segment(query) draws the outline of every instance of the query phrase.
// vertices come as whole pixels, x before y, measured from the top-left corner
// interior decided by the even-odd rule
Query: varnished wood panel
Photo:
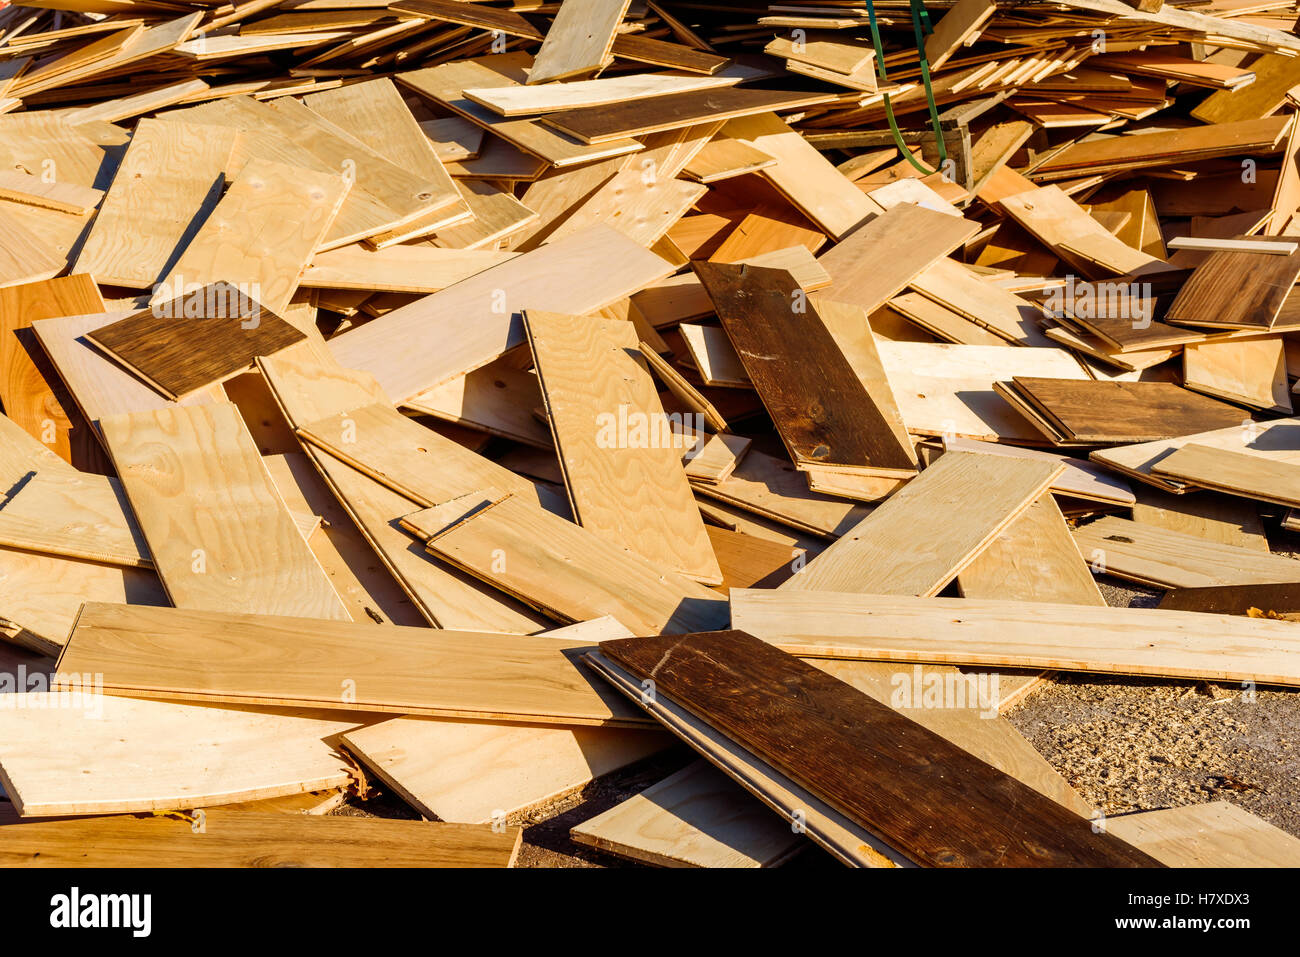
[[[891,477],[904,477],[915,472],[915,457],[909,444],[904,444],[843,353],[829,329],[788,272],[745,265],[700,262],[694,267],[713,301],[723,326],[750,378],[778,428],[789,452],[796,461],[882,470]]]
[[[601,642],[601,652],[637,677],[654,680],[654,693],[670,698],[795,779],[909,858],[929,866],[1157,866],[1156,861],[1110,835],[1094,834],[1089,822],[850,686],[740,631]]]

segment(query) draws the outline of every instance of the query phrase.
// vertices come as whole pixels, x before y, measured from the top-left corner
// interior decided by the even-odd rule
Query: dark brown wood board
[[[307,338],[305,334],[228,283],[218,282],[149,308],[87,334],[87,338],[171,399],[178,399],[248,368],[258,356],[268,356]]]
[[[916,457],[910,445],[904,446],[836,342],[811,301],[788,271],[738,264],[695,262],[694,267],[714,304],[724,328],[791,455],[798,462],[884,470],[905,478],[916,472]]]
[[[1195,269],[1164,315],[1167,322],[1216,328],[1254,328],[1265,330],[1271,328],[1300,275],[1300,251],[1289,255],[1277,255],[1268,253],[1215,251]]]
[[[911,860],[927,866],[1158,867],[1157,861],[1111,835],[1093,833],[1092,823],[834,677],[742,631],[723,631],[604,641],[600,652],[639,679],[653,681],[652,694],[665,696],[784,773]]]
[[[1300,581],[1283,583],[1210,586],[1174,589],[1167,592],[1159,604],[1160,608],[1221,614],[1246,615],[1253,609],[1257,609],[1262,616],[1276,616],[1300,620]]]
[[[730,62],[727,58],[708,53],[682,45],[631,34],[623,34],[615,37],[610,52],[616,58],[696,73],[712,75]]]
[[[593,144],[714,121],[823,103],[833,99],[833,95],[806,91],[762,90],[728,87],[666,95],[606,106],[584,108],[548,114],[542,117],[542,122],[587,144]]]
[[[1110,444],[1154,441],[1239,425],[1248,419],[1247,412],[1237,407],[1200,395],[1168,382],[1146,382],[1075,380],[1029,377],[1014,377],[1010,385],[996,382],[995,387],[1006,398],[1008,390],[1045,418],[1068,442],[1087,444]],[[1059,438],[1044,430],[1051,439]]]

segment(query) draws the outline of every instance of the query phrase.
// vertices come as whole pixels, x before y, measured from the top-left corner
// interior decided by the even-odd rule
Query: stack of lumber
[[[646,791],[573,827],[572,840],[627,859],[668,866],[773,866],[810,847],[852,866],[1182,866],[1300,864],[1300,841],[1229,804],[1151,811],[1099,825],[1093,807],[1000,715],[1057,671],[1300,689],[1300,563],[1277,550],[1300,525],[1300,423],[1290,398],[1300,370],[1300,42],[1296,3],[936,0],[921,51],[903,0],[716,4],[660,1],[258,0],[223,5],[145,0],[32,0],[0,10],[0,778],[0,862],[16,865],[514,865],[528,814],[657,754],[681,759]],[[1095,575],[1165,590],[1161,608],[1108,607]],[[328,815],[379,790],[402,799],[423,821]]]

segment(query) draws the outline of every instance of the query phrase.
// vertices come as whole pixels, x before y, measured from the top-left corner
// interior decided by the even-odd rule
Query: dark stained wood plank
[[[483,29],[532,40],[543,40],[545,34],[524,17],[510,10],[491,7],[483,3],[468,3],[461,0],[401,0],[390,5],[388,9],[399,14],[405,14]]]
[[[1074,380],[1015,376],[1010,389],[1065,434],[1068,440],[1083,443],[1133,443],[1166,439],[1238,425],[1248,418],[1244,410],[1166,382],[1145,382]],[[997,383],[995,387],[1005,396],[1005,383]]]
[[[249,368],[257,356],[268,356],[307,338],[302,332],[227,283],[218,282],[142,311],[87,334],[87,338],[131,369],[169,398],[176,399]]]
[[[1094,834],[1090,822],[851,686],[742,631],[725,631],[687,635],[602,641],[600,651],[637,678],[654,680],[653,694],[665,696],[778,769],[910,859],[927,866],[1156,866],[1157,861],[1109,834]]]
[[[594,144],[712,121],[721,120],[821,103],[835,99],[834,95],[802,91],[762,90],[729,87],[659,96],[625,103],[563,111],[542,116],[542,122],[587,144]]]
[[[644,37],[624,34],[616,37],[610,51],[616,58],[703,74],[712,75],[730,62],[727,58],[693,49],[682,45]]]
[[[1195,270],[1171,304],[1164,318],[1169,322],[1218,328],[1257,328],[1263,330],[1271,328],[1300,275],[1300,251],[1287,256],[1262,253],[1217,251],[1211,254]]]
[[[810,301],[789,271],[738,264],[695,262],[694,266],[754,386],[773,419],[794,460],[829,465],[897,470],[902,478],[915,473],[916,461],[910,445],[904,447]]]
[[[1166,593],[1159,606],[1161,608],[1221,614],[1246,615],[1253,609],[1258,609],[1263,616],[1276,616],[1300,620],[1300,581],[1287,583],[1210,586],[1175,589]]]

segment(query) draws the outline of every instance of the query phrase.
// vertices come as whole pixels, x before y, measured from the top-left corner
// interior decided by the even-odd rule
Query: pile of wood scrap
[[[144,0],[32,0],[0,10],[0,775],[0,863],[32,865],[512,865],[530,812],[657,754],[693,754],[641,793],[572,827],[572,840],[635,861],[674,866],[771,866],[812,847],[852,866],[1152,866],[1300,864],[1300,840],[1231,805],[1211,804],[1104,819],[1000,714],[1058,671],[1300,689],[1300,564],[1288,556],[1300,527],[1300,421],[1291,399],[1300,368],[1300,41],[1295,3],[956,0],[931,3],[921,48],[903,0],[717,4],[659,1],[264,0],[205,6]],[[1165,590],[1161,608],[1107,607],[1095,575]],[[406,802],[424,821],[329,816],[380,791]]]

